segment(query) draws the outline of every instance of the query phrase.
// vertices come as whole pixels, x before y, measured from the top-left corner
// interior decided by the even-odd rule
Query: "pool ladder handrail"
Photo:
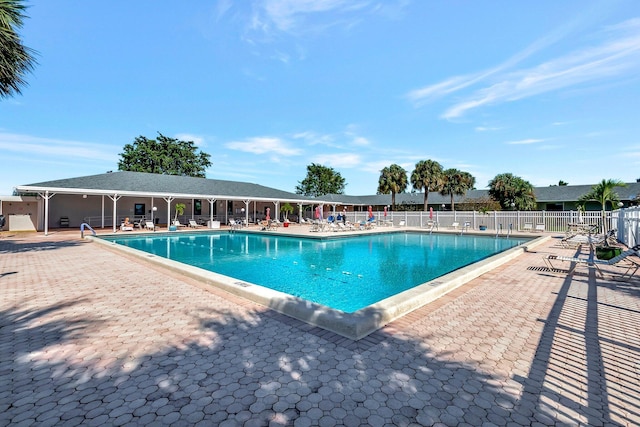
[[[461,229],[460,234],[461,235],[470,228],[471,228],[471,223],[468,221],[465,222],[464,221]]]
[[[508,226],[507,231],[506,237],[509,238],[511,234],[513,228],[513,224],[510,223]],[[498,238],[503,229],[501,222],[499,225],[498,223],[498,227],[496,231],[496,238]]]

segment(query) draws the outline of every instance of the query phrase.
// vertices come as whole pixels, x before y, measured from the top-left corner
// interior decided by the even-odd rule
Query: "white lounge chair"
[[[615,229],[610,231],[606,234],[579,234],[568,236],[563,237],[561,241],[561,246],[569,248],[574,248],[583,245],[589,245],[593,246],[603,244],[611,245],[617,243],[616,235],[617,231]]]
[[[635,257],[640,256],[640,245],[637,245],[625,251],[619,255],[609,260],[602,260],[594,258],[585,258],[550,255],[543,257],[544,262],[551,271],[558,270],[553,264],[553,261],[569,262],[573,264],[567,272],[572,273],[578,265],[585,265],[589,267],[595,267],[600,276],[604,276],[599,266],[612,266],[625,269],[624,273],[620,275],[620,279],[627,279],[632,277],[640,268],[640,259]]]
[[[339,229],[345,231],[350,231],[355,230],[355,228],[353,224],[351,222],[347,221],[346,223],[339,222],[338,225]]]
[[[531,222],[525,222],[522,231],[528,232],[532,232],[533,230],[533,223]]]
[[[149,230],[155,230],[156,227],[152,221],[145,221],[144,229],[145,228]]]
[[[202,227],[195,221],[196,220],[191,219],[189,221],[189,227],[196,228]]]
[[[545,224],[543,223],[537,223],[535,227],[535,231],[538,232],[544,232],[545,230]]]

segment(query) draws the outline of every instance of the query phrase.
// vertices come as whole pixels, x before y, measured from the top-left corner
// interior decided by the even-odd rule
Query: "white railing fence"
[[[632,247],[640,243],[640,207],[632,207],[613,211],[614,223],[618,231],[617,237],[619,241],[630,247]]]
[[[576,223],[594,224],[600,226],[603,220],[601,211],[493,211],[485,214],[475,211],[439,211],[427,212],[403,211],[399,212],[389,211],[385,217],[383,211],[378,211],[373,213],[380,224],[399,226],[402,220],[407,227],[426,228],[429,221],[435,221],[438,228],[448,229],[456,222],[462,227],[467,221],[472,229],[478,230],[483,225],[489,231],[525,230],[525,224],[533,224],[534,230],[537,224],[544,224],[544,231],[551,232],[564,233],[568,228],[569,224]],[[607,230],[617,229],[617,240],[630,247],[640,243],[640,207],[631,207],[612,211],[605,212],[605,224]],[[346,217],[350,221],[357,222],[366,221],[368,217],[368,212],[349,212]],[[102,224],[103,216],[84,217],[84,221],[93,227],[97,227]],[[104,216],[105,227],[112,227],[112,216]],[[224,215],[214,215],[214,220],[224,220]],[[186,215],[179,217],[181,221],[186,221],[192,217]],[[325,212],[325,216],[334,214]],[[123,214],[116,218],[128,216]],[[210,219],[203,215],[202,219]],[[139,219],[135,216],[133,220]]]
[[[450,228],[456,222],[461,226],[467,221],[472,229],[478,229],[482,226],[486,226],[487,230],[493,231],[510,229],[514,231],[524,230],[527,223],[532,224],[534,229],[539,224],[543,224],[545,232],[554,232],[563,233],[568,230],[568,225],[572,223],[580,223],[602,225],[602,213],[598,211],[581,212],[577,211],[493,211],[485,214],[475,211],[444,211],[422,212],[408,211],[396,212],[388,211],[386,218],[383,211],[374,212],[376,220],[382,223],[397,226],[404,220],[405,226],[425,228],[429,221],[435,221],[439,228]],[[614,212],[606,212],[606,229],[616,228],[618,210]],[[368,212],[352,212],[347,214],[347,218],[356,222],[367,221]]]

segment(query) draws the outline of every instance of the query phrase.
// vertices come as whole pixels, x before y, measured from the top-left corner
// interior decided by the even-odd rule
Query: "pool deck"
[[[0,425],[150,425],[291,426],[530,425],[640,425],[640,280],[618,281],[611,276],[597,277],[593,269],[579,268],[573,274],[545,269],[544,254],[575,255],[581,250],[562,248],[556,236],[358,341],[306,324],[191,278],[79,238],[79,232],[52,230],[48,237],[38,233],[0,233]]]

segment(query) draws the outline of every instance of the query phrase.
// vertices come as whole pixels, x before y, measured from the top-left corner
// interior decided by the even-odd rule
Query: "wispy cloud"
[[[275,154],[283,156],[296,156],[302,153],[301,149],[290,147],[288,143],[280,138],[272,137],[253,137],[243,141],[235,141],[226,143],[225,145],[228,149],[258,154]]]
[[[351,144],[357,147],[369,146],[371,143],[369,139],[361,135],[359,131],[358,126],[354,124],[350,124],[344,132],[345,136],[350,140]]]
[[[13,152],[21,154],[28,153],[37,153],[41,156],[47,156],[52,160],[63,158],[67,159],[75,159],[79,161],[93,160],[98,160],[117,163],[120,148],[116,148],[112,145],[101,144],[79,141],[74,141],[58,139],[36,137],[31,135],[8,133],[0,133],[0,151],[5,153],[9,152]]]
[[[368,146],[372,143],[368,138],[359,134],[355,125],[349,125],[346,130],[340,133],[332,134],[322,134],[312,131],[300,132],[292,135],[292,138],[296,140],[301,140],[308,146],[320,145],[340,149],[348,149],[353,146],[359,147]]]
[[[202,147],[206,146],[205,140],[204,137],[192,134],[184,133],[180,133],[182,134],[176,134],[175,138],[185,141],[190,141],[194,142],[195,146]]]
[[[353,16],[355,12],[370,6],[371,1],[363,0],[354,2],[350,0],[267,0],[256,3],[252,23],[258,28],[264,30],[274,29],[283,32],[292,33],[314,31],[319,27],[332,26],[346,19],[349,15]],[[310,23],[309,17],[324,15],[324,23]]]
[[[338,168],[351,168],[359,166],[362,163],[361,156],[357,154],[333,153],[335,154],[323,154],[315,156],[313,162],[327,166]]]
[[[475,131],[480,132],[484,132],[501,130],[503,128],[497,127],[491,127],[479,126],[475,128]]]
[[[441,82],[418,89],[412,90],[406,95],[409,100],[418,106],[422,105],[428,102],[462,90],[477,83],[479,83],[516,65],[539,51],[561,39],[577,25],[576,20],[538,40],[498,65],[489,69],[465,75],[451,77]]]
[[[539,143],[545,141],[545,139],[536,139],[530,138],[532,139],[527,139],[511,141],[507,141],[506,144],[513,145],[523,145],[534,144]]]
[[[316,132],[310,131],[303,132],[299,132],[292,135],[292,139],[299,140],[310,146],[319,145],[323,145],[331,147],[337,147],[334,136],[327,134],[320,134]]]
[[[452,119],[460,117],[471,110],[486,106],[509,102],[545,93],[584,84],[601,82],[609,78],[622,76],[630,71],[635,77],[640,61],[640,19],[636,18],[608,28],[599,34],[604,41],[600,44],[580,49],[530,68],[512,71],[507,71],[525,58],[555,40],[559,36],[554,36],[535,44],[502,64],[490,70],[467,76],[456,76],[439,83],[410,92],[407,97],[418,105],[438,97],[443,97],[466,88],[483,83],[462,101],[448,108],[441,116],[446,119]]]
[[[247,20],[247,27],[244,40],[251,43],[270,42],[278,40],[281,35],[299,36],[312,34],[317,35],[338,27],[348,29],[356,25],[368,15],[384,16],[389,19],[393,19],[401,15],[402,11],[407,4],[407,0],[389,0],[382,5],[376,0],[255,0],[250,5],[250,11]],[[229,14],[231,8],[226,0],[217,11],[219,15]]]

